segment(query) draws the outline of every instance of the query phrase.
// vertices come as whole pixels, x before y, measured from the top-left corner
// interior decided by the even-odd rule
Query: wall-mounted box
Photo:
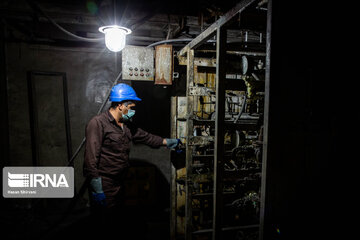
[[[166,45],[159,45],[155,47],[155,84],[164,85],[170,85],[172,84],[173,76],[173,52],[172,45],[168,45],[164,44]]]
[[[154,52],[153,48],[149,48],[145,47],[127,45],[122,52],[122,78],[126,80],[133,80],[154,81]]]

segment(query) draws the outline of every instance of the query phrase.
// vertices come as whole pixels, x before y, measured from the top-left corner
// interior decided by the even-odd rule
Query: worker
[[[129,166],[129,161],[130,143],[142,143],[155,148],[162,146],[167,146],[170,150],[178,147],[181,143],[179,139],[164,138],[147,132],[135,126],[132,121],[135,114],[136,103],[141,101],[132,87],[123,83],[114,86],[111,91],[109,99],[111,103],[109,110],[93,117],[88,123],[86,127],[86,139],[83,171],[85,176],[90,182],[89,186],[90,206],[95,215],[106,215],[106,218],[118,210],[123,200],[123,181]],[[99,219],[98,221],[104,221]]]

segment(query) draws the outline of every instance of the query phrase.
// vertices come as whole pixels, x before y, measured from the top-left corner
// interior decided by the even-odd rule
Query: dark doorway
[[[68,108],[66,74],[64,73],[48,72],[28,72],[29,105],[29,109],[31,129],[31,133],[33,165],[36,166],[66,166],[72,154],[71,141],[70,126]]]

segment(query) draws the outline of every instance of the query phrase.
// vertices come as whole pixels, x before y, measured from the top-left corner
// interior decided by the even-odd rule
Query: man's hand
[[[96,205],[105,206],[106,204],[106,200],[105,202],[106,197],[102,189],[102,182],[100,177],[95,178],[91,179],[90,183],[92,190],[92,199]]]
[[[173,149],[179,146],[181,143],[180,139],[165,139],[167,148],[172,149]]]
[[[106,206],[106,198],[104,193],[98,193],[92,192],[92,198],[95,204],[101,206]]]

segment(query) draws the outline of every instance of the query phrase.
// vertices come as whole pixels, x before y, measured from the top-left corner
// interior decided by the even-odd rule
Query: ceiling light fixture
[[[116,25],[110,25],[108,26],[104,26],[99,28],[99,31],[105,34],[105,44],[106,46],[110,51],[117,52],[121,51],[125,46],[126,42],[126,35],[131,34],[132,31],[130,29]]]

